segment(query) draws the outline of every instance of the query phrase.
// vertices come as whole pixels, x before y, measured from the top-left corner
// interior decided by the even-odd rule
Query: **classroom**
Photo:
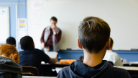
[[[138,0],[0,0],[0,73],[0,78],[46,78],[138,78],[138,35],[137,37],[138,29]],[[1,66],[5,65],[10,66],[12,62],[11,69],[5,68]],[[16,73],[16,76],[11,76]],[[6,69],[8,71],[2,71]],[[19,70],[17,71],[13,69]]]

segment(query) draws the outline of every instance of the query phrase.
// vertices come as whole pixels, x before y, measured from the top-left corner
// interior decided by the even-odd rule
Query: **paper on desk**
[[[45,54],[46,54],[51,58],[56,58],[58,53],[53,51],[54,52],[49,52],[49,46],[48,48],[44,48],[44,50]]]
[[[45,54],[46,54],[51,58],[56,58],[58,53],[56,52],[45,52]]]

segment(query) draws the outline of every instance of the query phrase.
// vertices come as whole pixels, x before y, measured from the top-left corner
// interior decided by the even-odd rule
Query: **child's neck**
[[[83,63],[89,66],[93,67],[101,63],[106,51],[107,50],[102,50],[98,53],[93,53],[95,52],[91,53],[84,51],[84,58]]]

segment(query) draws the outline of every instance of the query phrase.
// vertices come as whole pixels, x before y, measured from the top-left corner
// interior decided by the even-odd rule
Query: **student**
[[[34,66],[38,69],[40,76],[41,74],[41,61],[45,61],[45,63],[56,63],[57,62],[57,58],[53,59],[52,59],[41,50],[37,49],[35,49],[34,43],[32,38],[30,36],[26,36],[20,39],[21,48],[24,50],[22,51],[20,51],[19,54],[20,61],[19,64],[21,66]]]
[[[113,40],[114,39],[110,38],[110,46],[109,50],[107,50],[105,55],[103,59],[104,60],[105,60],[113,62],[114,66],[123,66],[122,62],[118,54],[112,51],[113,45]]]
[[[15,38],[11,37],[8,37],[6,41],[6,44],[14,45],[16,48],[16,42]]]
[[[15,46],[7,44],[3,44],[5,45],[1,45],[0,48],[0,78],[22,78],[22,74],[21,67],[18,65],[19,61],[19,55],[15,47]]]
[[[79,27],[78,32],[79,34],[78,45],[82,50],[83,48],[84,54],[84,58],[83,62],[79,61],[74,62],[69,66],[62,69],[59,73],[57,78],[131,78],[127,71],[123,69],[113,67],[113,66],[106,61],[104,60],[102,61],[103,58],[105,54],[107,49],[109,49],[110,45],[110,28],[108,24],[103,20],[97,17],[89,17],[85,18]]]
[[[78,60],[82,62],[83,62],[84,56],[80,56]]]

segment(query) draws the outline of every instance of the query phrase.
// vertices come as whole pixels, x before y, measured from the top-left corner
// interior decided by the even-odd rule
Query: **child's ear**
[[[79,38],[78,40],[78,47],[81,49],[83,49],[79,41]]]
[[[110,48],[110,43],[111,41],[109,37],[107,44],[106,42],[106,49],[109,50]]]

